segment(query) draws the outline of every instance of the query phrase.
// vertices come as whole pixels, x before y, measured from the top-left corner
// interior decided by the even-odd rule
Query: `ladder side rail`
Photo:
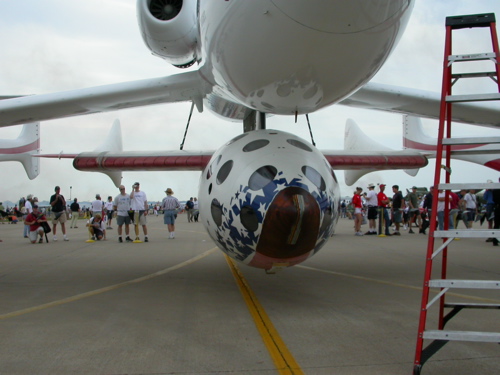
[[[498,37],[496,29],[496,22],[491,22],[490,26],[490,30],[492,42],[493,51],[496,55],[495,63],[495,67],[497,78],[496,82],[498,86],[498,91],[500,94],[500,52],[498,42]]]
[[[433,233],[436,226],[438,187],[440,180],[441,164],[443,153],[443,146],[442,141],[444,133],[444,124],[447,107],[446,96],[451,80],[451,68],[448,64],[448,57],[451,53],[451,40],[452,28],[448,24],[446,28],[445,45],[443,63],[442,91],[441,96],[438,142],[436,152],[436,158],[432,207],[430,222],[430,232],[428,238],[428,243],[426,257],[426,261],[419,322],[416,348],[414,366],[414,372],[420,374],[422,354],[424,339],[423,335],[425,330],[427,314],[427,304],[429,297],[430,288],[428,283],[431,278],[432,270],[432,254],[434,250],[434,238]]]
[[[449,230],[450,190],[444,190],[445,194],[444,201],[444,213],[443,224],[444,230]],[[445,173],[445,182],[449,185],[451,176],[451,145],[445,145],[446,153],[445,158],[446,162]],[[446,295],[444,292],[440,298],[438,318],[438,329],[442,330],[445,324],[444,319],[444,308]],[[441,279],[447,279],[448,246],[445,246],[442,252],[441,263]],[[446,138],[451,138],[452,103],[446,103]],[[447,96],[452,94],[452,85],[449,83]],[[449,78],[451,83],[452,66],[449,66]],[[442,238],[443,244],[449,239],[446,238]],[[442,291],[448,289],[441,289]]]

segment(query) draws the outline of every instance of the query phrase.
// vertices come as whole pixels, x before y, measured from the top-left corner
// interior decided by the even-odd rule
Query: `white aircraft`
[[[338,215],[339,189],[332,167],[337,165],[310,144],[289,133],[265,129],[266,116],[307,114],[336,103],[434,118],[438,117],[440,95],[369,83],[386,60],[404,31],[414,4],[414,0],[388,0],[373,2],[362,0],[343,1],[299,0],[137,0],[137,12],[142,39],[153,54],[182,69],[196,64],[199,69],[171,76],[49,94],[0,100],[0,126],[5,126],[155,104],[191,101],[201,113],[205,108],[222,117],[243,122],[245,132],[224,145],[207,160],[210,155],[169,155],[168,162],[158,160],[146,168],[137,152],[119,156],[129,158],[121,170],[167,169],[171,170],[204,168],[200,180],[200,211],[203,223],[214,240],[227,255],[246,264],[268,270],[298,264],[317,252],[333,233]],[[477,105],[463,104],[454,106],[454,121],[500,127],[500,110]],[[388,168],[414,169],[422,166],[420,153],[411,153],[408,163],[384,155],[394,154],[383,150],[382,155]],[[351,162],[351,167],[362,169],[377,166],[372,153]],[[86,168],[106,169],[94,159]]]

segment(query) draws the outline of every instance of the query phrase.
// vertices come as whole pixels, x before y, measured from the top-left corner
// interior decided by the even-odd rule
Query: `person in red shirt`
[[[48,222],[44,214],[38,211],[38,205],[34,204],[32,207],[32,211],[26,218],[24,222],[25,224],[30,226],[30,231],[29,236],[31,243],[36,243],[38,235],[40,236],[39,243],[43,243],[43,237],[45,233],[44,229],[41,225],[42,222]]]
[[[363,236],[363,233],[361,231],[361,226],[363,218],[362,213],[363,204],[362,202],[361,195],[362,189],[361,187],[357,187],[353,197],[352,199],[352,203],[354,208],[354,221],[355,235],[359,236]]]
[[[387,236],[391,236],[389,229],[391,224],[388,209],[390,201],[388,197],[386,195],[384,191],[386,186],[385,184],[380,184],[379,187],[380,191],[377,195],[378,201],[378,205],[383,214],[384,225],[385,229],[385,235]]]

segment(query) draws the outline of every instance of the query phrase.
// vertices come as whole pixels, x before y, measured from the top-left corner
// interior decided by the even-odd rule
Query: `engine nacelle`
[[[151,51],[155,55],[162,58],[171,64],[177,67],[184,68],[191,66],[196,62],[197,52],[198,29],[196,0],[137,0],[137,8],[138,22],[142,37],[146,45]]]

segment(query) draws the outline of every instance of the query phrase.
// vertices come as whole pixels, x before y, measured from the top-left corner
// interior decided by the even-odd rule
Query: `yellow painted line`
[[[361,276],[342,273],[328,270],[324,270],[316,268],[300,265],[294,266],[296,267],[315,271],[355,279],[383,284],[398,287],[415,290],[421,292],[423,287],[418,287],[410,285],[392,282],[387,281],[378,279],[369,278]],[[451,292],[447,292],[446,295],[451,296],[477,301],[488,303],[500,303],[500,300],[495,299],[491,299],[463,294]],[[431,290],[432,293],[439,293],[439,291]]]
[[[178,264],[160,271],[135,279],[121,283],[102,288],[55,301],[48,303],[24,309],[1,315],[0,316],[0,320],[16,317],[26,314],[57,306],[76,301],[121,288],[127,286],[149,280],[162,275],[189,265],[215,252],[219,248],[215,247],[214,248]]]
[[[259,332],[279,373],[285,375],[302,375],[302,371],[283,341],[260,303],[246,281],[241,272],[234,262],[226,255],[226,260],[239,287],[241,293],[253,318]]]

